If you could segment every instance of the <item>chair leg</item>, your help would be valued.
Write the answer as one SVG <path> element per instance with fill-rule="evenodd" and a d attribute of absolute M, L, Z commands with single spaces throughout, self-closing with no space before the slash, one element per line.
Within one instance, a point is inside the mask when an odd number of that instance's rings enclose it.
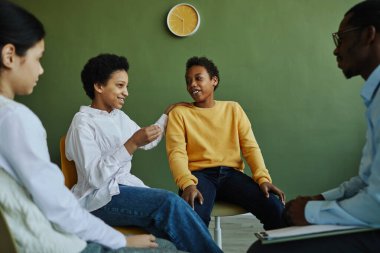
<path fill-rule="evenodd" d="M 214 239 L 216 243 L 219 247 L 221 250 L 222 248 L 222 234 L 220 222 L 220 217 L 218 216 L 213 217 L 215 218 L 214 236 Z"/>

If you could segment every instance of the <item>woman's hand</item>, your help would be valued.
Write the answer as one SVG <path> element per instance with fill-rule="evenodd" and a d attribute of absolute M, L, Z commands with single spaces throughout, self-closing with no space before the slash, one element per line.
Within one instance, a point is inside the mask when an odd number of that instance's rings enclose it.
<path fill-rule="evenodd" d="M 143 146 L 155 140 L 159 137 L 162 132 L 161 128 L 156 125 L 152 125 L 147 127 L 142 128 L 135 132 L 132 136 L 124 145 L 130 155 L 132 155 L 138 147 Z"/>
<path fill-rule="evenodd" d="M 134 235 L 126 237 L 127 245 L 127 247 L 136 248 L 154 248 L 158 247 L 158 244 L 156 242 L 156 237 L 151 234 L 145 234 L 141 235 Z"/>

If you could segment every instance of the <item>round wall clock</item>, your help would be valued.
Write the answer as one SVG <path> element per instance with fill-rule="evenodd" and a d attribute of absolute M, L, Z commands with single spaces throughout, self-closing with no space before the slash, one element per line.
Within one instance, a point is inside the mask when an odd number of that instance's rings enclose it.
<path fill-rule="evenodd" d="M 167 19 L 167 25 L 170 31 L 175 35 L 180 37 L 184 37 L 189 36 L 193 34 L 198 30 L 200 23 L 200 16 L 196 8 L 189 4 L 185 3 L 181 3 L 176 5 L 172 7 L 168 14 Z"/>

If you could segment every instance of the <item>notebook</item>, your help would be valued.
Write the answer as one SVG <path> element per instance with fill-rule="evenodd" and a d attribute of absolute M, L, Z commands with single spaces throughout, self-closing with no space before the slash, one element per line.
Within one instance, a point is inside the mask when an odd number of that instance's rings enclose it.
<path fill-rule="evenodd" d="M 379 228 L 364 227 L 356 226 L 329 225 L 309 225 L 307 226 L 295 226 L 278 229 L 272 230 L 268 230 L 263 232 L 255 233 L 259 240 L 261 240 L 263 244 L 276 243 L 313 238 L 344 234 L 353 233 L 363 232 L 368 231 L 379 229 Z"/>

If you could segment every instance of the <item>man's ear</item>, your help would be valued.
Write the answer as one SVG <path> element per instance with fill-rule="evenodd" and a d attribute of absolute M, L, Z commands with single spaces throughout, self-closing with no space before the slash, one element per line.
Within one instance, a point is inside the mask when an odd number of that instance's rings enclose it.
<path fill-rule="evenodd" d="M 100 93 L 104 92 L 103 91 L 103 86 L 100 84 L 96 83 L 95 82 L 94 87 L 95 92 Z"/>
<path fill-rule="evenodd" d="M 14 45 L 12 44 L 8 44 L 4 45 L 1 51 L 1 57 L 2 65 L 7 68 L 11 68 L 14 62 L 15 62 L 16 50 Z"/>
<path fill-rule="evenodd" d="M 375 26 L 369 26 L 366 30 L 366 42 L 369 44 L 375 43 L 374 42 L 376 38 L 377 31 Z"/>

